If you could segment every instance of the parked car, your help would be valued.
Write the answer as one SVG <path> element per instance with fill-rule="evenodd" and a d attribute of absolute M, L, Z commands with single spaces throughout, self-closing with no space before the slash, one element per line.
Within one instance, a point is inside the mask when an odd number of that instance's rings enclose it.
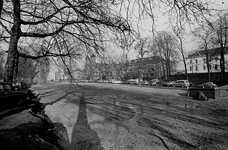
<path fill-rule="evenodd" d="M 123 82 L 119 80 L 112 80 L 112 83 L 115 84 L 121 84 Z"/>
<path fill-rule="evenodd" d="M 28 95 L 28 91 L 24 91 L 20 90 L 21 91 L 16 91 L 12 90 L 10 84 L 4 83 L 5 82 L 0 82 L 0 110 L 5 110 L 13 107 L 22 105 L 26 100 Z"/>
<path fill-rule="evenodd" d="M 18 90 L 21 89 L 21 83 L 17 82 L 15 83 L 13 83 L 12 87 L 14 90 Z"/>
<path fill-rule="evenodd" d="M 129 81 L 127 80 L 122 80 L 122 84 L 129 84 Z"/>
<path fill-rule="evenodd" d="M 211 82 L 207 82 L 205 83 L 204 83 L 200 85 L 196 86 L 199 88 L 216 88 L 217 86 L 215 83 Z"/>
<path fill-rule="evenodd" d="M 150 85 L 152 86 L 156 86 L 157 84 L 157 82 L 151 82 Z"/>
<path fill-rule="evenodd" d="M 160 86 L 168 86 L 166 81 L 160 80 L 156 83 L 156 84 Z"/>
<path fill-rule="evenodd" d="M 175 83 L 175 81 L 169 81 L 168 83 L 167 81 L 167 86 L 172 87 Z"/>
<path fill-rule="evenodd" d="M 176 82 L 172 85 L 175 87 L 189 87 L 190 86 L 190 82 L 187 80 L 179 80 L 175 81 Z"/>
<path fill-rule="evenodd" d="M 129 79 L 128 82 L 130 84 L 137 84 L 137 80 L 136 82 L 137 79 Z"/>
<path fill-rule="evenodd" d="M 146 81 L 141 81 L 141 84 L 144 85 L 149 85 L 149 82 L 145 80 Z"/>
<path fill-rule="evenodd" d="M 149 85 L 154 86 L 158 85 L 157 84 L 158 81 L 159 83 L 159 79 L 152 79 L 149 83 Z"/>

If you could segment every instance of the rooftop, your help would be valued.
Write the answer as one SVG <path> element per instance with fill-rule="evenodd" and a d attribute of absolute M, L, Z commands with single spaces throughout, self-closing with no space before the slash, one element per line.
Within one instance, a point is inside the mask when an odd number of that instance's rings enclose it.
<path fill-rule="evenodd" d="M 205 56 L 206 55 L 206 51 L 204 50 L 198 50 L 200 51 L 196 51 L 190 54 L 189 54 L 187 58 L 197 57 L 201 56 Z M 212 55 L 210 56 L 215 56 L 220 55 L 220 53 L 221 47 L 217 48 L 207 50 L 208 52 L 208 54 Z M 228 54 L 227 48 L 228 48 L 227 46 L 226 49 L 224 52 L 224 54 Z"/>
<path fill-rule="evenodd" d="M 161 61 L 163 59 L 161 57 L 157 56 L 150 56 L 152 57 L 147 57 L 143 58 L 142 62 L 143 60 L 143 63 L 150 63 L 155 64 Z M 141 60 L 139 57 L 138 59 L 134 59 L 129 61 L 129 63 L 136 63 L 141 62 Z"/>

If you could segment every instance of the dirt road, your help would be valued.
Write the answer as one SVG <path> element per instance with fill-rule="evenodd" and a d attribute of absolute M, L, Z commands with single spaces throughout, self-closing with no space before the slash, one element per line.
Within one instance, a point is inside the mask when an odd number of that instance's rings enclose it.
<path fill-rule="evenodd" d="M 182 90 L 168 89 L 158 89 L 120 85 L 102 84 L 90 84 L 88 83 L 79 85 L 57 84 L 33 87 L 43 95 L 42 101 L 48 104 L 45 109 L 47 114 L 55 124 L 57 129 L 56 132 L 61 139 L 61 143 L 65 149 L 79 148 L 88 149 L 123 150 L 188 150 L 215 150 L 228 149 L 228 123 L 227 102 L 218 102 L 211 100 L 207 102 L 196 101 L 182 96 L 178 96 L 178 93 L 186 93 Z"/>

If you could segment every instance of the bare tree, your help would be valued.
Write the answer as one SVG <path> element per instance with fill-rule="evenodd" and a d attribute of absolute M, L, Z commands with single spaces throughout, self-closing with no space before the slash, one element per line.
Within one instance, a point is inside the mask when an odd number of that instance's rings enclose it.
<path fill-rule="evenodd" d="M 178 53 L 176 50 L 176 41 L 175 37 L 172 33 L 165 31 L 160 31 L 162 32 L 158 32 L 154 39 L 155 41 L 153 51 L 154 51 L 153 53 L 162 58 L 163 62 L 162 60 L 163 75 L 165 79 L 168 79 L 171 74 L 173 68 L 176 63 L 177 58 L 178 54 Z"/>
<path fill-rule="evenodd" d="M 148 38 L 142 37 L 139 36 L 138 39 L 137 43 L 136 41 L 135 49 L 138 55 L 138 57 L 140 60 L 140 64 L 138 70 L 138 85 L 141 85 L 141 83 L 143 72 L 142 73 L 143 69 L 143 59 L 145 56 L 149 51 L 149 47 Z"/>
<path fill-rule="evenodd" d="M 200 15 L 203 18 L 210 8 L 208 6 L 208 2 L 203 2 L 196 0 L 177 1 L 169 0 L 159 1 L 161 0 L 140 0 L 134 1 L 114 0 L 105 2 L 100 0 L 96 1 L 92 0 L 81 1 L 65 0 L 56 1 L 48 0 L 33 1 L 15 0 L 10 1 L 1 1 L 0 6 L 1 16 L 1 20 L 0 24 L 4 30 L 4 34 L 3 36 L 9 44 L 8 52 L 8 56 L 6 64 L 6 71 L 5 80 L 11 82 L 12 82 L 14 72 L 16 56 L 18 52 L 18 44 L 21 40 L 22 44 L 26 41 L 31 42 L 35 39 L 41 38 L 48 40 L 58 38 L 65 38 L 65 42 L 70 38 L 81 42 L 84 48 L 92 47 L 95 49 L 99 45 L 102 35 L 110 33 L 109 31 L 119 31 L 123 32 L 130 29 L 128 22 L 131 16 L 135 15 L 135 11 L 139 13 L 137 14 L 139 21 L 147 15 L 152 18 L 152 29 L 155 30 L 154 25 L 156 16 L 154 12 L 156 10 L 160 10 L 164 8 L 163 12 L 167 14 L 173 22 L 177 23 L 180 21 L 190 22 L 197 21 Z M 47 51 L 47 53 L 42 53 L 37 57 L 46 56 L 50 57 L 52 56 L 67 55 L 64 53 L 59 53 L 59 51 L 55 52 L 55 53 Z M 125 20 L 121 15 L 122 11 L 128 12 Z M 119 12 L 115 11 L 114 6 L 120 9 Z M 57 41 L 58 45 L 61 44 Z"/>
<path fill-rule="evenodd" d="M 218 14 L 219 19 L 217 21 L 214 28 L 217 36 L 217 40 L 216 40 L 220 46 L 221 50 L 220 51 L 220 62 L 221 78 L 221 85 L 224 85 L 225 83 L 225 60 L 224 56 L 225 50 L 227 46 L 227 29 L 228 25 L 227 22 L 227 18 L 228 14 L 226 13 L 224 14 Z"/>
<path fill-rule="evenodd" d="M 177 42 L 176 40 L 177 49 L 178 49 L 180 53 L 182 58 L 181 57 L 181 61 L 183 61 L 185 72 L 186 79 L 188 80 L 188 75 L 186 61 L 185 57 L 184 42 L 184 35 L 186 34 L 183 28 L 182 29 L 180 28 L 173 28 L 173 33 L 175 34 L 176 38 Z"/>
<path fill-rule="evenodd" d="M 15 69 L 16 56 L 18 52 L 19 43 L 28 44 L 25 42 L 31 43 L 40 39 L 45 39 L 45 41 L 49 41 L 57 47 L 61 48 L 61 47 L 61 43 L 74 42 L 68 38 L 80 42 L 85 48 L 89 46 L 95 49 L 99 44 L 99 39 L 108 31 L 119 31 L 123 32 L 130 29 L 130 28 L 126 21 L 111 8 L 113 2 L 93 1 L 72 1 L 68 0 L 54 1 L 49 0 L 33 1 L 11 0 L 13 1 L 4 1 L 2 9 L 1 19 L 0 23 L 4 30 L 4 37 L 10 37 L 6 39 L 9 43 L 8 56 L 5 68 L 6 68 L 5 81 L 12 82 Z M 39 55 L 33 56 L 18 53 L 22 57 L 34 58 L 40 57 L 63 56 L 68 55 L 68 49 L 63 49 L 67 52 L 63 52 L 60 48 L 55 52 L 47 50 L 44 54 L 41 47 Z"/>
<path fill-rule="evenodd" d="M 207 22 L 203 22 L 199 28 L 197 28 L 193 31 L 193 35 L 199 39 L 200 48 L 203 48 L 204 51 L 206 56 L 206 62 L 208 77 L 208 79 L 209 83 L 211 79 L 210 74 L 211 66 L 210 61 L 211 63 L 210 56 L 212 54 L 209 54 L 209 50 L 214 47 L 214 45 L 211 41 L 211 40 L 213 36 L 213 30 L 210 25 L 209 26 Z"/>
<path fill-rule="evenodd" d="M 161 0 L 163 1 L 157 0 L 137 0 L 129 1 L 119 0 L 119 2 L 122 2 L 120 8 L 124 11 L 128 10 L 127 20 L 128 19 L 129 21 L 132 17 L 136 16 L 138 18 L 137 27 L 141 28 L 142 27 L 140 21 L 146 18 L 146 19 L 151 18 L 152 22 L 151 23 L 151 30 L 156 32 L 156 22 L 158 18 L 157 13 L 160 12 L 168 17 L 167 23 L 171 23 L 177 25 L 175 26 L 179 26 L 180 21 L 181 22 L 183 23 L 194 24 L 209 16 L 211 12 L 215 10 L 213 6 L 211 1 L 189 0 L 182 1 L 174 0 Z"/>
<path fill-rule="evenodd" d="M 220 47 L 220 59 L 221 81 L 221 85 L 224 85 L 225 81 L 225 64 L 226 64 L 224 55 L 227 47 L 227 28 L 228 26 L 227 21 L 228 13 L 219 12 L 214 16 L 218 18 L 216 21 L 212 21 L 206 20 L 208 25 L 213 32 L 213 36 L 210 37 L 210 42 L 216 46 Z"/>

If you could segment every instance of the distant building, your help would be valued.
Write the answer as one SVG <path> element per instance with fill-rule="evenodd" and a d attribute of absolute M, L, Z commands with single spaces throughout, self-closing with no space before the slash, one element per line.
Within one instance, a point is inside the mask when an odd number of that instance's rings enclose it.
<path fill-rule="evenodd" d="M 86 57 L 85 59 L 84 74 L 84 79 L 89 80 L 95 80 L 97 78 L 96 69 L 96 57 L 93 53 L 92 55 Z"/>
<path fill-rule="evenodd" d="M 187 71 L 189 73 L 206 73 L 207 71 L 206 57 L 205 50 L 199 50 L 201 51 L 197 51 L 190 54 L 188 56 L 186 59 Z M 213 72 L 221 72 L 220 67 L 220 54 L 221 48 L 214 48 L 216 49 L 211 49 L 207 51 L 209 56 L 210 71 Z M 224 52 L 225 62 L 228 62 L 228 55 L 227 48 Z M 227 73 L 228 69 L 228 65 L 226 63 L 225 65 L 225 70 Z"/>
<path fill-rule="evenodd" d="M 161 63 L 162 59 L 158 56 L 154 56 L 150 57 L 139 59 L 130 60 L 125 66 L 124 70 L 126 70 L 125 73 L 126 74 L 128 74 L 129 78 L 138 78 L 140 71 L 142 72 L 142 78 L 149 80 L 155 78 L 159 78 L 163 76 L 163 71 L 161 67 Z"/>
<path fill-rule="evenodd" d="M 58 68 L 58 71 L 55 72 L 55 81 L 61 81 L 62 80 L 63 81 L 68 79 L 68 74 L 67 76 L 61 68 Z"/>
<path fill-rule="evenodd" d="M 83 79 L 84 75 L 83 71 L 79 69 L 75 71 L 74 70 L 73 77 L 75 80 L 79 80 Z"/>
<path fill-rule="evenodd" d="M 49 81 L 55 81 L 56 77 L 56 72 L 58 72 L 58 69 L 55 63 L 50 62 L 49 71 L 49 73 L 47 79 Z"/>
<path fill-rule="evenodd" d="M 47 82 L 47 78 L 49 73 L 49 66 L 44 62 L 46 61 L 41 61 L 37 64 L 35 72 L 37 72 L 37 73 L 33 80 L 37 82 L 38 83 L 45 83 Z"/>
<path fill-rule="evenodd" d="M 128 61 L 125 63 L 117 63 L 111 62 L 113 63 L 107 63 L 103 62 L 97 63 L 94 55 L 89 56 L 86 57 L 86 61 L 84 69 L 84 78 L 88 80 L 94 80 L 92 81 L 101 80 L 109 80 L 113 79 L 118 80 L 123 80 L 124 78 L 129 79 L 134 79 L 139 77 L 141 71 L 142 78 L 145 80 L 150 80 L 156 78 L 162 78 L 166 72 L 165 71 L 164 62 L 162 58 L 158 56 L 154 56 L 140 59 L 136 59 Z"/>

